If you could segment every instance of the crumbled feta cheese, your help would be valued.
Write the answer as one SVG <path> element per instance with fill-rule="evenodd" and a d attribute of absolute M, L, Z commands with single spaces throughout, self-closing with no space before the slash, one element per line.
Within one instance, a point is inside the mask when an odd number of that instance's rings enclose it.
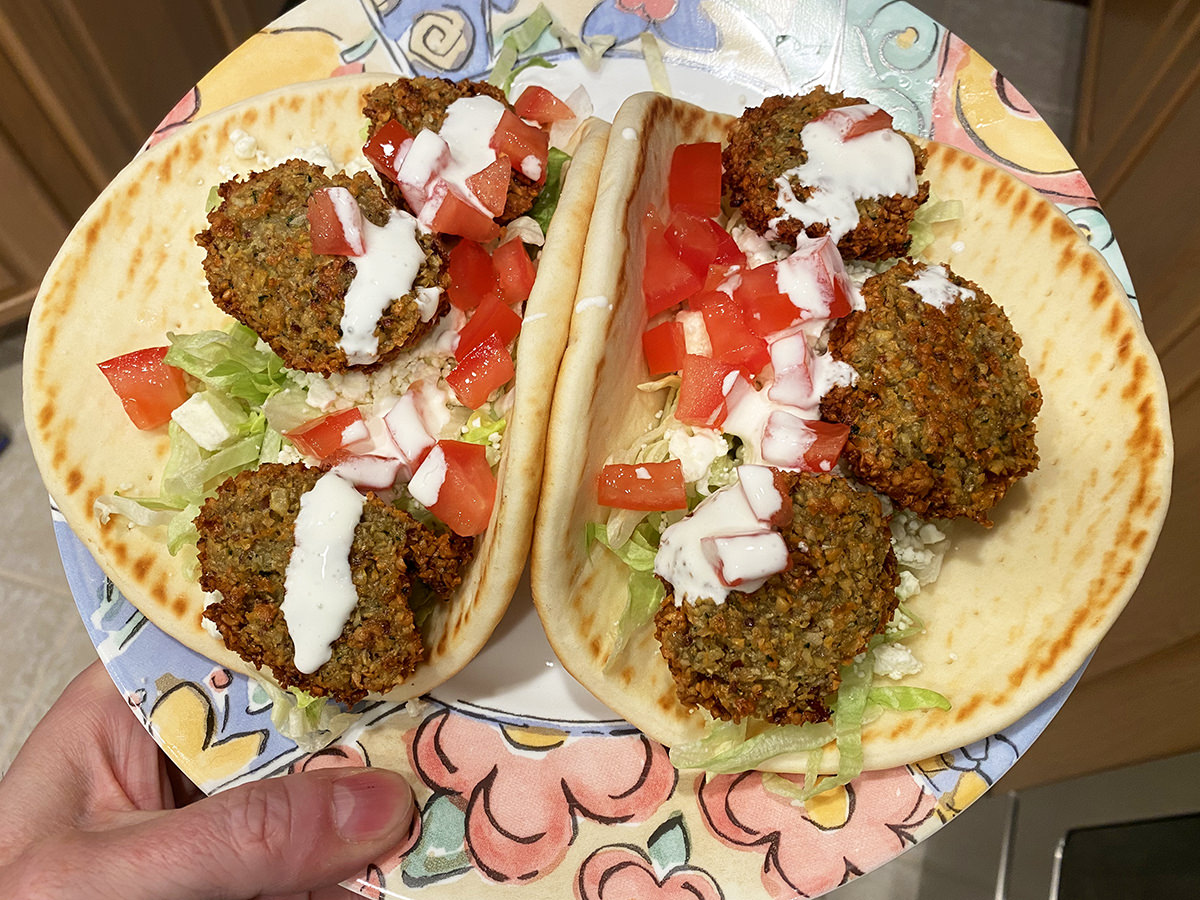
<path fill-rule="evenodd" d="M 181 428 L 202 448 L 209 451 L 217 450 L 227 442 L 233 435 L 232 427 L 239 414 L 235 411 L 231 412 L 223 408 L 221 401 L 215 401 L 207 390 L 190 395 L 188 399 L 171 413 L 172 420 Z"/>
<path fill-rule="evenodd" d="M 714 429 L 686 426 L 675 428 L 668 428 L 666 434 L 669 453 L 681 462 L 684 481 L 689 483 L 697 481 L 706 476 L 714 460 L 728 452 L 728 445 L 724 437 Z"/>
<path fill-rule="evenodd" d="M 908 675 L 918 674 L 922 669 L 922 665 L 907 647 L 899 643 L 884 643 L 875 648 L 873 659 L 873 669 L 875 674 L 897 680 Z"/>

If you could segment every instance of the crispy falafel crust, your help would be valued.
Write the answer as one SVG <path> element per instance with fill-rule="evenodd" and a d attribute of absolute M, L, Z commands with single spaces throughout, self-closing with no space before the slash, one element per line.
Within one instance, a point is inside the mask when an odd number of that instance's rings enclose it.
<path fill-rule="evenodd" d="M 354 195 L 365 218 L 377 226 L 386 224 L 391 206 L 367 173 L 326 175 L 320 167 L 295 158 L 267 170 L 225 182 L 219 187 L 220 204 L 208 214 L 209 228 L 196 236 L 196 242 L 206 250 L 204 268 L 215 305 L 253 329 L 291 368 L 328 375 L 351 368 L 340 342 L 345 295 L 356 272 L 353 258 L 313 253 L 307 215 L 307 200 L 316 189 L 333 186 L 345 187 Z M 415 300 L 416 288 L 446 287 L 445 264 L 437 240 L 430 235 L 417 235 L 426 257 L 408 294 L 392 300 L 380 318 L 375 331 L 379 344 L 377 361 L 366 368 L 377 368 L 420 340 L 449 308 L 444 290 L 436 314 L 427 322 L 422 322 Z"/>
<path fill-rule="evenodd" d="M 204 616 L 216 624 L 227 646 L 257 667 L 269 667 L 280 684 L 352 704 L 370 692 L 382 693 L 407 679 L 426 655 L 408 600 L 416 582 L 423 584 L 437 597 L 446 598 L 458 587 L 474 546 L 471 540 L 431 531 L 403 512 L 369 494 L 352 545 L 349 562 L 359 601 L 332 649 L 331 659 L 311 674 L 301 673 L 293 664 L 294 648 L 282 611 L 286 570 L 294 544 L 294 527 L 302 495 L 311 489 L 323 472 L 298 464 L 270 464 L 240 473 L 222 484 L 202 508 L 196 522 L 200 537 L 198 547 L 202 589 L 220 592 L 220 600 L 206 608 Z"/>
<path fill-rule="evenodd" d="M 803 127 L 830 109 L 867 103 L 863 98 L 847 97 L 819 86 L 804 96 L 768 96 L 759 107 L 747 109 L 731 128 L 728 144 L 723 152 L 724 184 L 732 206 L 739 209 L 748 225 L 761 236 L 772 230 L 771 221 L 777 219 L 773 238 L 794 246 L 801 232 L 815 239 L 829 232 L 827 223 L 805 224 L 787 215 L 777 202 L 779 176 L 808 160 L 800 135 Z M 910 243 L 909 227 L 918 207 L 929 197 L 929 183 L 919 181 L 917 194 L 860 199 L 856 201 L 860 222 L 838 242 L 838 248 L 845 259 L 881 260 L 904 255 Z M 923 173 L 927 152 L 910 139 L 913 148 L 916 175 Z M 807 199 L 813 190 L 791 177 L 790 182 L 797 199 Z"/>
<path fill-rule="evenodd" d="M 386 122 L 396 118 L 413 136 L 423 129 L 440 131 L 449 106 L 458 99 L 479 96 L 489 96 L 512 110 L 503 91 L 489 83 L 466 80 L 455 82 L 445 79 L 420 76 L 383 84 L 364 94 L 362 111 L 369 121 L 369 134 L 373 135 Z M 540 190 L 539 185 L 517 170 L 513 170 L 504 210 L 497 220 L 506 223 L 528 212 Z M 410 210 L 397 185 L 383 177 L 383 189 L 388 198 L 397 208 Z"/>
<path fill-rule="evenodd" d="M 749 716 L 779 725 L 824 721 L 832 714 L 824 701 L 840 684 L 840 669 L 867 648 L 869 637 L 883 631 L 897 604 L 898 571 L 887 521 L 874 494 L 854 490 L 845 479 L 835 476 L 776 472 L 776 485 L 791 495 L 792 519 L 781 531 L 789 549 L 790 567 L 751 593 L 732 591 L 721 605 L 709 600 L 677 606 L 670 591 L 655 618 L 658 639 L 677 686 L 678 699 L 688 707 L 703 707 L 716 718 L 738 722 Z"/>
<path fill-rule="evenodd" d="M 989 527 L 988 513 L 1017 480 L 1036 469 L 1038 461 L 1035 418 L 1041 407 L 1041 391 L 1020 353 L 1021 342 L 1003 311 L 980 287 L 947 271 L 952 282 L 975 293 L 949 304 L 944 311 L 923 301 L 906 283 L 927 267 L 906 259 L 863 284 L 866 311 L 856 311 L 839 321 L 830 333 L 829 348 L 834 357 L 851 365 L 859 375 L 855 385 L 830 389 L 821 403 L 822 418 L 851 426 L 843 457 L 856 477 L 904 507 L 927 517 L 964 517 Z"/>

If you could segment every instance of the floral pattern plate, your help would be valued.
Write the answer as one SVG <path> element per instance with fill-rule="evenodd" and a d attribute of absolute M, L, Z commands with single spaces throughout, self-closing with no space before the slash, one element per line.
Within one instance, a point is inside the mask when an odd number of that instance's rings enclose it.
<path fill-rule="evenodd" d="M 463 672 L 425 698 L 408 704 L 368 703 L 358 722 L 327 748 L 306 753 L 271 727 L 270 699 L 256 682 L 216 666 L 159 631 L 119 594 L 56 512 L 56 534 L 74 597 L 94 645 L 137 716 L 180 768 L 206 792 L 309 767 L 369 764 L 395 768 L 415 784 L 421 811 L 404 845 L 347 884 L 366 897 L 423 900 L 449 896 L 497 897 L 515 885 L 526 898 L 816 897 L 892 859 L 962 811 L 1013 765 L 1063 704 L 1079 675 L 1019 722 L 982 742 L 909 766 L 868 774 L 799 808 L 758 772 L 710 777 L 672 768 L 664 748 L 621 721 L 570 678 L 546 643 L 524 583 L 491 643 Z M 673 94 L 707 107 L 733 113 L 773 92 L 802 92 L 819 82 L 866 98 L 892 111 L 900 128 L 966 149 L 1006 168 L 1054 200 L 1101 251 L 1135 303 L 1125 266 L 1091 190 L 1062 145 L 1016 90 L 970 47 L 907 3 L 862 0 L 556 0 L 549 5 L 557 22 L 586 42 L 610 35 L 615 43 L 595 70 L 547 33 L 523 57 L 542 55 L 556 66 L 529 69 L 521 78 L 567 92 L 579 83 L 588 87 L 598 114 L 609 119 L 627 94 L 651 88 L 642 35 L 651 34 L 665 59 Z M 463 78 L 487 73 L 507 30 L 534 12 L 538 0 L 309 0 L 246 41 L 185 96 L 150 138 L 151 144 L 203 113 L 286 84 L 364 70 Z"/>

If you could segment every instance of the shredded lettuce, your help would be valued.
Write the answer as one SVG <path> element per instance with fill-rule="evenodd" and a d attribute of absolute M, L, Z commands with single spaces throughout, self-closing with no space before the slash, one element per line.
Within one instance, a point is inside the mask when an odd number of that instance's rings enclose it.
<path fill-rule="evenodd" d="M 605 53 L 616 44 L 616 35 L 595 35 L 586 39 L 571 32 L 563 26 L 554 21 L 550 28 L 551 34 L 558 39 L 561 45 L 575 50 L 581 62 L 590 70 L 594 71 L 598 69 Z"/>
<path fill-rule="evenodd" d="M 951 702 L 939 692 L 929 689 L 911 686 L 896 685 L 874 687 L 870 689 L 867 699 L 868 704 L 887 709 L 898 711 L 911 711 L 935 708 L 945 710 L 951 709 Z"/>
<path fill-rule="evenodd" d="M 230 435 L 216 450 L 205 450 L 176 420 L 168 422 L 169 453 L 158 496 L 137 498 L 114 494 L 99 498 L 94 508 L 97 515 L 123 514 L 136 524 L 166 525 L 168 551 L 174 556 L 198 537 L 193 521 L 204 499 L 225 479 L 241 471 L 278 459 L 284 443 L 280 428 L 272 427 L 262 408 L 278 396 L 277 406 L 285 406 L 295 415 L 304 393 L 291 382 L 280 358 L 261 343 L 253 330 L 237 323 L 227 331 L 212 330 L 190 334 L 168 334 L 171 344 L 165 360 L 205 386 L 202 392 Z"/>
<path fill-rule="evenodd" d="M 538 194 L 528 215 L 537 222 L 545 235 L 548 231 L 550 222 L 560 200 L 563 184 L 564 166 L 571 158 L 566 152 L 552 146 L 549 150 L 546 179 L 542 189 Z"/>
<path fill-rule="evenodd" d="M 714 722 L 708 734 L 696 741 L 672 747 L 670 751 L 671 762 L 678 768 L 700 768 L 719 774 L 735 773 L 755 769 L 768 760 L 782 754 L 803 751 L 818 752 L 835 737 L 834 728 L 829 722 L 771 726 L 751 737 L 745 739 L 746 723 Z"/>
<path fill-rule="evenodd" d="M 265 691 L 272 703 L 271 720 L 278 732 L 294 741 L 303 752 L 313 752 L 327 745 L 358 720 L 358 716 L 344 711 L 334 702 L 322 697 L 317 697 L 294 687 L 285 691 L 265 680 L 260 680 L 256 683 Z"/>
<path fill-rule="evenodd" d="M 963 215 L 963 204 L 958 200 L 938 200 L 931 197 L 917 209 L 909 229 L 911 239 L 909 255 L 915 258 L 921 256 L 926 248 L 932 244 L 935 238 L 933 224 L 958 219 Z"/>
<path fill-rule="evenodd" d="M 628 578 L 628 600 L 617 626 L 613 647 L 609 654 L 608 666 L 614 662 L 634 634 L 650 622 L 665 598 L 665 589 L 653 571 L 660 535 L 655 525 L 648 521 L 637 527 L 626 542 L 615 548 L 609 545 L 606 525 L 597 522 L 588 523 L 586 530 L 588 544 L 597 541 L 610 549 L 630 570 Z"/>

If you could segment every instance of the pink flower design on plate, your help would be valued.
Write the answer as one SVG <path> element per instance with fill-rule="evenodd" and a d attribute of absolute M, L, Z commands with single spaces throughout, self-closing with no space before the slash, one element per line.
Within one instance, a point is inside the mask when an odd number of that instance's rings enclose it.
<path fill-rule="evenodd" d="M 521 729 L 506 729 L 443 709 L 425 720 L 412 738 L 410 751 L 415 771 L 436 792 L 451 795 L 464 810 L 467 852 L 484 877 L 497 882 L 531 882 L 557 868 L 575 837 L 580 816 L 605 824 L 645 821 L 671 796 L 678 776 L 663 747 L 639 734 L 592 736 L 561 736 L 556 740 L 521 744 Z"/>
<path fill-rule="evenodd" d="M 597 850 L 585 860 L 577 876 L 574 893 L 578 900 L 688 900 L 723 900 L 723 895 L 719 887 L 705 871 L 685 866 L 676 868 L 659 879 L 648 856 L 638 848 L 625 845 L 610 845 Z"/>
<path fill-rule="evenodd" d="M 670 18 L 676 11 L 678 7 L 678 0 L 616 0 L 616 5 L 619 10 L 637 15 L 653 22 L 659 22 Z"/>
<path fill-rule="evenodd" d="M 699 802 L 708 828 L 719 840 L 734 848 L 759 848 L 766 853 L 762 881 L 771 897 L 814 897 L 886 862 L 915 841 L 912 831 L 929 817 L 936 804 L 936 797 L 925 792 L 905 768 L 864 773 L 849 785 L 811 799 L 806 807 L 793 806 L 789 797 L 763 783 L 765 778 L 783 778 L 802 785 L 804 776 L 771 776 L 758 772 L 717 776 L 698 786 Z"/>

